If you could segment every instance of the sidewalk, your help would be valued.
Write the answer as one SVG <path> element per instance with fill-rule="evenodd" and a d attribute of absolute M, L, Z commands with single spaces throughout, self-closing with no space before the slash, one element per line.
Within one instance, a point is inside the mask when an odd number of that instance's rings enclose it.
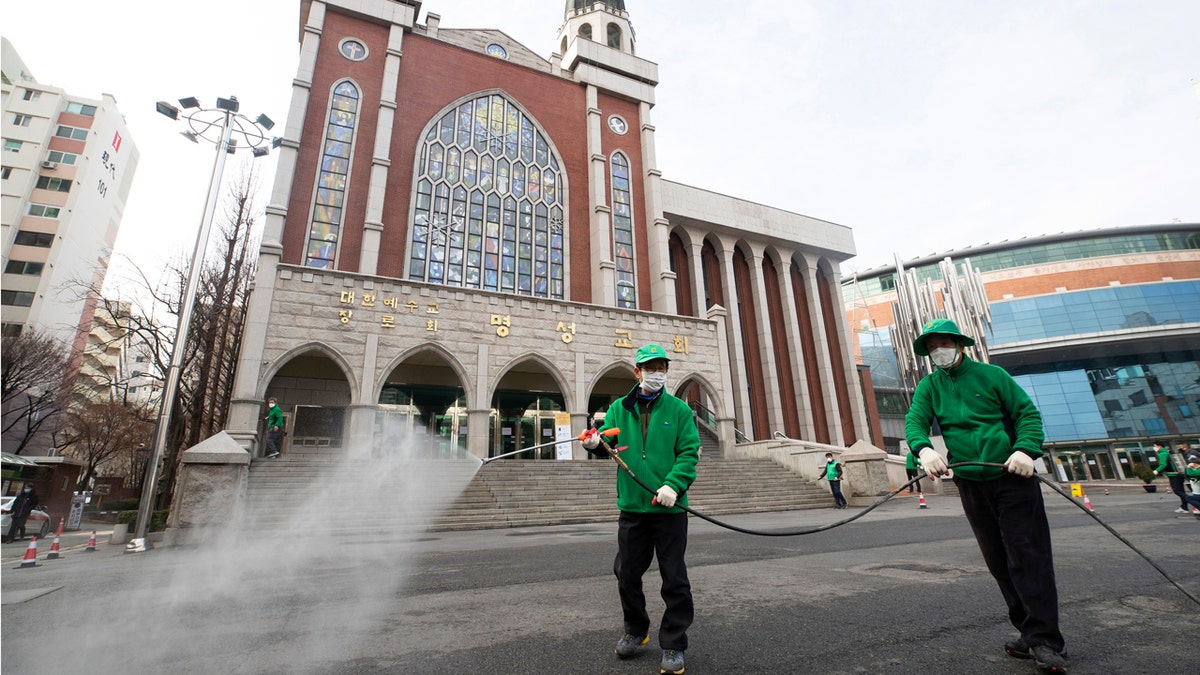
<path fill-rule="evenodd" d="M 81 552 L 86 548 L 89 539 L 95 530 L 97 552 L 107 547 L 123 552 L 124 546 L 111 546 L 109 542 L 113 529 L 113 525 L 109 523 L 86 523 L 81 523 L 81 530 L 65 531 L 60 538 L 60 552 L 64 553 L 77 550 Z M 30 542 L 31 537 L 27 537 L 23 540 L 3 544 L 0 548 L 0 563 L 8 563 L 12 561 L 19 561 L 23 559 Z M 50 550 L 54 537 L 53 530 L 43 539 L 37 539 L 38 558 L 40 562 Z"/>

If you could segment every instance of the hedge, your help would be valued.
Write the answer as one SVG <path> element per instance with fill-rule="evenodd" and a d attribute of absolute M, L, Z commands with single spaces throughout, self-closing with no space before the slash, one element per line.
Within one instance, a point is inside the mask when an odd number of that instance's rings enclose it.
<path fill-rule="evenodd" d="M 152 511 L 149 531 L 153 532 L 165 530 L 169 514 L 169 508 L 162 510 L 156 510 Z M 118 524 L 123 523 L 129 525 L 131 530 L 135 528 L 138 512 L 137 510 L 126 510 L 119 513 L 117 519 Z"/>

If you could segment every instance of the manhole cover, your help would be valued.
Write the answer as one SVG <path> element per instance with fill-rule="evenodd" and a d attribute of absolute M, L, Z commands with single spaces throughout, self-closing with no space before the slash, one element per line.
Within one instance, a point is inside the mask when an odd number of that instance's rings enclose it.
<path fill-rule="evenodd" d="M 921 561 L 890 561 L 883 563 L 871 563 L 848 568 L 848 571 L 861 574 L 916 581 L 927 582 L 944 581 L 984 573 L 985 569 L 981 567 L 959 566 Z"/>

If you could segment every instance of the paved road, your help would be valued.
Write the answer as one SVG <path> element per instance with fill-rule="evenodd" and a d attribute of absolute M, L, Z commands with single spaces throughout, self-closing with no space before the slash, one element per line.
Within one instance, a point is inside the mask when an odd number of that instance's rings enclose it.
<path fill-rule="evenodd" d="M 476 673 L 658 673 L 655 650 L 623 663 L 610 654 L 621 625 L 611 569 L 616 524 L 606 524 L 457 533 L 374 532 L 350 536 L 313 537 L 300 530 L 272 540 L 237 538 L 203 549 L 162 549 L 132 556 L 105 542 L 96 554 L 73 552 L 32 569 L 18 569 L 5 547 L 2 620 L 4 673 Z M 1003 617 L 1001 597 L 986 572 L 955 498 L 930 497 L 930 508 L 919 511 L 913 498 L 896 499 L 849 526 L 804 537 L 772 538 L 735 534 L 693 519 L 688 560 L 698 610 L 687 658 L 687 673 L 971 673 L 978 675 L 1035 673 L 1032 663 L 1004 657 L 1000 645 L 1015 634 Z M 1077 673 L 1102 674 L 1200 672 L 1195 616 L 1200 609 L 1124 545 L 1065 500 L 1049 495 L 1064 629 Z M 1153 494 L 1095 496 L 1097 512 L 1158 562 L 1195 595 L 1200 595 L 1200 520 L 1171 513 L 1173 506 Z M 856 512 L 852 509 L 763 514 L 729 519 L 745 526 L 777 529 L 823 524 Z M 662 611 L 653 570 L 646 578 L 652 616 Z"/>

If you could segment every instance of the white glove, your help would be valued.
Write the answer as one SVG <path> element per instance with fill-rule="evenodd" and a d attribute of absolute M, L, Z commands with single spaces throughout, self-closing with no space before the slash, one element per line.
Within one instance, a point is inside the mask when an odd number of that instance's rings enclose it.
<path fill-rule="evenodd" d="M 600 434 L 594 429 L 590 429 L 585 435 L 581 442 L 582 447 L 587 450 L 594 450 L 599 446 L 600 440 Z"/>
<path fill-rule="evenodd" d="M 657 492 L 656 497 L 657 504 L 665 507 L 670 508 L 674 506 L 678 495 L 674 489 L 667 485 L 663 485 Z"/>
<path fill-rule="evenodd" d="M 1005 467 L 1008 472 L 1026 478 L 1032 477 L 1035 472 L 1034 461 L 1029 455 L 1022 451 L 1018 450 L 1013 452 L 1005 463 Z"/>
<path fill-rule="evenodd" d="M 919 454 L 919 460 L 928 475 L 933 476 L 941 476 L 948 474 L 948 467 L 944 458 L 935 450 L 931 447 L 926 447 L 921 450 Z"/>

